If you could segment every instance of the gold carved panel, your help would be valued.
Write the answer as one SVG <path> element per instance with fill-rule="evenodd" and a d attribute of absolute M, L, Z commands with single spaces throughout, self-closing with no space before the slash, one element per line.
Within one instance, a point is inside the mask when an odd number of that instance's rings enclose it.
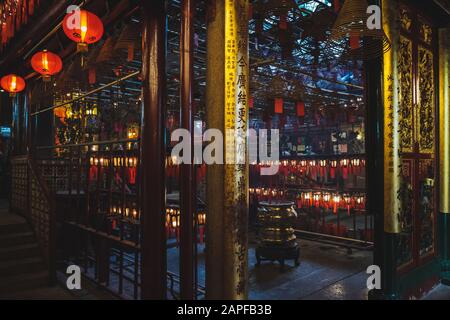
<path fill-rule="evenodd" d="M 419 84 L 418 93 L 418 120 L 417 118 L 418 134 L 417 138 L 419 145 L 419 153 L 434 153 L 435 133 L 435 99 L 434 76 L 434 72 L 433 53 L 429 50 L 419 45 L 418 52 L 418 86 Z"/>
<path fill-rule="evenodd" d="M 408 32 L 411 31 L 412 25 L 412 18 L 410 12 L 405 8 L 401 8 L 400 11 L 400 24 L 403 30 L 408 31 Z"/>
<path fill-rule="evenodd" d="M 398 70 L 399 84 L 398 88 L 399 94 L 399 124 L 400 152 L 413 152 L 413 107 L 412 84 L 412 42 L 407 38 L 400 36 L 398 52 Z"/>
<path fill-rule="evenodd" d="M 421 40 L 430 45 L 431 45 L 432 41 L 433 34 L 432 27 L 427 23 L 423 21 L 419 21 L 419 35 Z"/>

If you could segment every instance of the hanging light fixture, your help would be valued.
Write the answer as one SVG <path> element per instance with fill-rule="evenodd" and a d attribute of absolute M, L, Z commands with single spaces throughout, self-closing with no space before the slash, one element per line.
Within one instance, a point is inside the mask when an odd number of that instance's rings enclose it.
<path fill-rule="evenodd" d="M 21 77 L 14 74 L 10 74 L 1 78 L 0 82 L 1 86 L 5 91 L 9 92 L 11 97 L 15 96 L 15 94 L 20 92 L 24 90 L 25 88 L 25 80 Z"/>
<path fill-rule="evenodd" d="M 92 13 L 88 11 L 84 10 L 76 10 L 66 15 L 63 21 L 63 29 L 68 38 L 77 43 L 77 52 L 88 52 L 88 45 L 98 42 L 102 38 L 104 31 L 103 23 L 99 17 Z"/>
<path fill-rule="evenodd" d="M 367 22 L 370 16 L 367 12 L 368 4 L 366 0 L 346 0 L 343 5 L 339 13 L 335 23 L 331 30 L 330 41 L 331 46 L 337 47 L 342 46 L 345 42 L 345 46 L 349 48 L 348 55 L 355 58 L 365 60 L 379 57 L 390 49 L 391 44 L 382 27 L 380 28 L 368 29 Z"/>
<path fill-rule="evenodd" d="M 41 74 L 45 82 L 50 81 L 52 75 L 59 73 L 62 69 L 62 62 L 61 58 L 57 55 L 51 52 L 46 50 L 37 53 L 32 57 L 31 62 L 32 68 L 37 72 Z"/>

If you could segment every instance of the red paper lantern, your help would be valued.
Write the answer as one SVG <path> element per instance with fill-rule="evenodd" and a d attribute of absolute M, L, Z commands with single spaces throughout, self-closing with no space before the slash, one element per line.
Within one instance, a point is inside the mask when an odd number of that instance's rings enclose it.
<path fill-rule="evenodd" d="M 275 102 L 274 112 L 278 114 L 282 114 L 283 112 L 283 99 L 281 98 L 275 98 L 274 102 Z"/>
<path fill-rule="evenodd" d="M 102 38 L 104 31 L 103 23 L 99 17 L 92 13 L 88 11 L 84 10 L 76 10 L 66 15 L 63 21 L 63 29 L 68 38 L 77 43 L 77 47 L 78 51 L 87 51 L 87 45 L 94 43 L 98 41 Z"/>
<path fill-rule="evenodd" d="M 26 85 L 25 84 L 25 80 L 21 77 L 14 74 L 9 74 L 11 75 L 4 76 L 0 81 L 1 86 L 5 91 L 9 92 L 11 96 L 14 96 L 15 94 L 20 92 L 24 90 Z"/>
<path fill-rule="evenodd" d="M 62 62 L 61 58 L 57 55 L 51 52 L 46 50 L 37 53 L 32 57 L 31 62 L 32 68 L 43 76 L 44 81 L 49 81 L 51 76 L 59 73 L 62 69 Z"/>

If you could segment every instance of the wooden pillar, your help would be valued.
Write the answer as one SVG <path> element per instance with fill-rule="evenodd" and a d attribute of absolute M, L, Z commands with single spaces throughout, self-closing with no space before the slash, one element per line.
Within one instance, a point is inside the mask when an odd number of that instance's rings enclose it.
<path fill-rule="evenodd" d="M 141 0 L 143 23 L 142 46 L 143 119 L 142 124 L 141 158 L 142 176 L 142 233 L 141 252 L 142 256 L 141 271 L 141 293 L 142 299 L 165 299 L 167 291 L 166 242 L 165 225 L 165 157 L 164 134 L 164 118 L 166 103 L 166 83 L 165 66 L 166 52 L 165 48 L 166 38 L 166 15 L 165 0 L 159 0 L 151 1 Z"/>
<path fill-rule="evenodd" d="M 248 83 L 249 72 L 248 45 L 248 0 L 227 0 L 225 1 L 210 1 L 207 16 L 207 85 L 206 102 L 208 127 L 221 130 L 225 137 L 224 158 L 226 165 L 209 165 L 207 171 L 207 215 L 206 294 L 208 299 L 246 299 L 248 295 L 247 235 L 248 231 L 248 158 L 247 151 L 248 103 L 249 96 Z"/>
<path fill-rule="evenodd" d="M 392 0 L 382 0 L 382 10 L 383 28 L 392 45 L 391 49 L 383 55 L 383 82 L 384 116 L 383 126 L 384 144 L 383 185 L 384 195 L 384 239 L 383 243 L 384 259 L 381 270 L 383 275 L 383 288 L 384 297 L 388 299 L 397 299 L 397 288 L 396 255 L 395 248 L 396 236 L 400 231 L 399 219 L 401 204 L 398 195 L 400 189 L 401 179 L 400 136 L 399 130 L 400 126 L 399 98 L 398 91 L 399 86 L 398 71 L 398 57 L 399 29 L 397 19 L 398 12 L 396 6 L 396 1 Z"/>
<path fill-rule="evenodd" d="M 450 54 L 450 28 L 443 28 L 439 30 L 439 119 L 440 123 L 439 130 L 439 175 L 440 179 L 439 184 L 440 189 L 439 196 L 440 215 L 439 220 L 439 228 L 438 228 L 440 243 L 439 249 L 441 257 L 442 273 L 442 282 L 448 285 L 450 284 L 450 222 L 449 218 L 450 210 L 450 96 L 450 92 L 449 88 L 450 84 L 449 74 Z"/>
<path fill-rule="evenodd" d="M 180 217 L 180 288 L 181 299 L 186 300 L 195 300 L 194 281 L 194 274 L 195 270 L 194 266 L 195 252 L 194 247 L 195 243 L 194 238 L 194 218 L 196 214 L 195 195 L 196 197 L 196 185 L 192 152 L 191 155 L 191 164 L 181 164 L 180 191 L 181 208 Z M 181 81 L 180 92 L 181 118 L 182 128 L 187 129 L 191 134 L 192 138 L 194 134 L 193 127 L 193 107 L 192 103 L 193 75 L 193 24 L 195 9 L 194 4 L 194 0 L 182 0 L 181 17 L 180 48 L 180 77 Z M 193 152 L 193 139 L 191 140 L 191 149 Z"/>

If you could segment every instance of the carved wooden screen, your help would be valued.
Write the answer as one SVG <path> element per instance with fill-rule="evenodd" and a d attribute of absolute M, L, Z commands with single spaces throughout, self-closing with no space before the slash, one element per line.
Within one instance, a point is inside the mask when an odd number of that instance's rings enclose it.
<path fill-rule="evenodd" d="M 435 188 L 436 160 L 435 153 L 436 137 L 435 64 L 435 35 L 434 30 L 430 23 L 420 14 L 407 7 L 402 7 L 399 12 L 399 17 L 401 32 L 398 48 L 398 63 L 400 126 L 399 134 L 402 163 L 402 171 L 401 187 L 398 195 L 402 204 L 402 209 L 399 217 L 401 229 L 398 244 L 397 266 L 401 270 L 409 269 L 421 264 L 435 253 L 436 197 Z"/>

